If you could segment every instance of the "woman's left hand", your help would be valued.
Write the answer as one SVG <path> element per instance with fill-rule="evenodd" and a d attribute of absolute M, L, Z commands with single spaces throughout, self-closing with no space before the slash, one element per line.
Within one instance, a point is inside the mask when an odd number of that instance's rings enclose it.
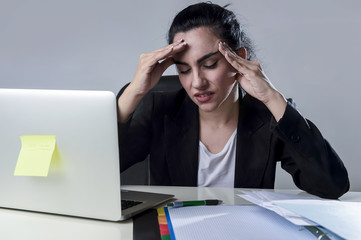
<path fill-rule="evenodd" d="M 236 54 L 225 42 L 219 42 L 219 51 L 223 54 L 225 58 L 233 67 L 237 71 L 236 78 L 237 80 L 245 91 L 252 96 L 261 101 L 267 106 L 274 116 L 277 121 L 283 116 L 287 104 L 286 100 L 281 93 L 277 91 L 267 77 L 259 63 L 255 61 L 250 61 L 246 59 L 247 52 L 244 48 L 240 50 L 240 55 Z M 243 54 L 243 57 L 239 56 Z"/>

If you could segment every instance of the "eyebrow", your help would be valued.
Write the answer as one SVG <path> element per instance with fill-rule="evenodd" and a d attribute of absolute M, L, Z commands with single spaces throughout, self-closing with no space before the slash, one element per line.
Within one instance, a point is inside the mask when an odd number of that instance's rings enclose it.
<path fill-rule="evenodd" d="M 207 59 L 212 56 L 218 53 L 220 51 L 215 51 L 217 52 L 212 52 L 207 54 L 203 56 L 199 59 L 197 61 L 198 65 L 199 64 Z M 188 65 L 186 66 L 190 65 L 184 62 L 179 61 L 175 61 L 175 64 L 184 65 Z"/>

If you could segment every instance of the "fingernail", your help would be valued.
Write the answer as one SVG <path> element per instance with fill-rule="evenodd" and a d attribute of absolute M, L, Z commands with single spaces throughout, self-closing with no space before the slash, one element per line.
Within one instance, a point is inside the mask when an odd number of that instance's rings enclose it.
<path fill-rule="evenodd" d="M 185 39 L 182 39 L 178 40 L 178 42 L 183 42 L 184 40 Z"/>
<path fill-rule="evenodd" d="M 220 43 L 219 43 L 222 48 L 226 50 L 227 49 L 227 45 L 224 41 L 220 41 Z"/>

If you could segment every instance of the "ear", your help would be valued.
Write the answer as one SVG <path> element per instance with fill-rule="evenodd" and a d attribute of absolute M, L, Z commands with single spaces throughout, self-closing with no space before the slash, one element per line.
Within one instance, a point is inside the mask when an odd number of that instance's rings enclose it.
<path fill-rule="evenodd" d="M 247 59 L 247 50 L 243 47 L 241 48 L 237 51 L 237 55 L 245 59 Z"/>

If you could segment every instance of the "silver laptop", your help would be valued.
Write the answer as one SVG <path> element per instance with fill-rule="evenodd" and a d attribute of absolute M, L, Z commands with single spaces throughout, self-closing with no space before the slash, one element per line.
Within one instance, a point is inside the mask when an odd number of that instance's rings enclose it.
<path fill-rule="evenodd" d="M 119 155 L 118 146 L 116 100 L 113 92 L 103 91 L 43 90 L 0 89 L 0 207 L 58 214 L 114 221 L 124 220 L 138 213 L 171 199 L 174 195 L 121 191 L 120 184 Z M 55 142 L 55 147 L 47 149 L 41 149 L 41 143 L 36 142 L 44 136 L 52 136 Z M 122 210 L 122 204 L 126 200 L 137 201 L 136 205 Z M 42 175 L 37 173 L 37 168 L 42 168 Z M 29 147 L 32 143 L 34 148 Z"/>

